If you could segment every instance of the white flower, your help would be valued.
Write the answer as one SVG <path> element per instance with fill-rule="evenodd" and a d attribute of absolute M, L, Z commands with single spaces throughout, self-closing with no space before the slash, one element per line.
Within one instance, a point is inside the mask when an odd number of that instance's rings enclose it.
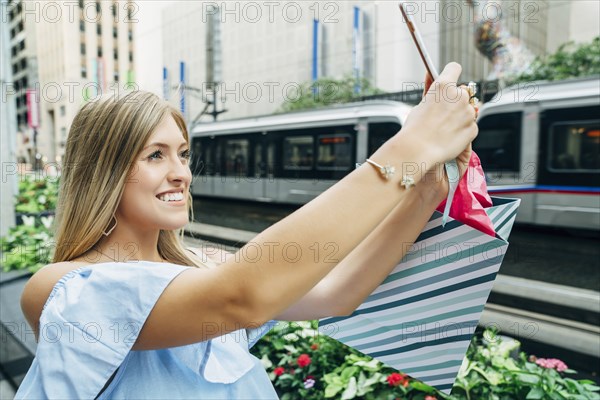
<path fill-rule="evenodd" d="M 37 200 L 39 204 L 45 204 L 47 200 L 46 196 L 42 195 L 40 195 Z"/>
<path fill-rule="evenodd" d="M 48 229 L 50 229 L 53 222 L 54 216 L 49 216 L 45 217 L 41 217 L 41 221 L 44 227 Z"/>
<path fill-rule="evenodd" d="M 23 225 L 33 227 L 35 223 L 35 217 L 33 216 L 22 216 Z"/>
<path fill-rule="evenodd" d="M 304 385 L 305 389 L 309 389 L 313 387 L 315 383 L 315 380 L 309 378 L 304 381 Z"/>

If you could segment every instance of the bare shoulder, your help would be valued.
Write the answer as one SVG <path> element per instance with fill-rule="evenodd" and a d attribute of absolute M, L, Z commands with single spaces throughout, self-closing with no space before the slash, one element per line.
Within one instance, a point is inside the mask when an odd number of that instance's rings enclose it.
<path fill-rule="evenodd" d="M 31 327 L 37 331 L 37 325 L 44 305 L 53 288 L 63 275 L 86 264 L 83 262 L 73 262 L 66 261 L 56 263 L 48 264 L 33 275 L 26 284 L 23 291 L 20 304 L 24 315 Z"/>

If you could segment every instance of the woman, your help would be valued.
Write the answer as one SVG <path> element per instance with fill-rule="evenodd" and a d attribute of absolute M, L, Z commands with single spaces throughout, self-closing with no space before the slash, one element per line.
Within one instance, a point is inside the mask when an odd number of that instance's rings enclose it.
<path fill-rule="evenodd" d="M 182 116 L 152 93 L 133 92 L 120 99 L 111 98 L 85 105 L 74 119 L 67 143 L 56 224 L 57 246 L 53 262 L 35 274 L 26 286 L 20 304 L 39 341 L 36 357 L 16 396 L 20 398 L 277 398 L 276 394 L 260 362 L 247 351 L 277 320 L 303 320 L 350 314 L 386 277 L 419 234 L 438 204 L 448 195 L 448 185 L 443 176 L 443 162 L 457 157 L 464 165 L 477 131 L 466 88 L 455 86 L 462 68 L 451 62 L 411 114 L 402 131 L 379 148 L 367 162 L 311 202 L 261 233 L 252 242 L 253 249 L 261 249 L 261 256 L 250 260 L 221 252 L 212 262 L 202 253 L 186 250 L 175 233 L 187 224 L 192 204 L 190 195 L 189 138 Z M 369 162 L 394 165 L 397 173 L 376 169 Z M 282 249 L 291 243 L 298 252 L 293 259 Z M 327 245 L 336 248 L 333 261 Z"/>

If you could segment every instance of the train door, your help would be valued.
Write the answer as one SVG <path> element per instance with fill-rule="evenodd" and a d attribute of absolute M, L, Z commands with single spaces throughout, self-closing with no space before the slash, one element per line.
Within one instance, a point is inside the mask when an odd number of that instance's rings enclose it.
<path fill-rule="evenodd" d="M 538 185 L 538 193 L 536 205 L 536 223 L 547 225 L 598 230 L 600 225 L 600 105 L 547 109 L 540 114 L 540 134 Z"/>
<path fill-rule="evenodd" d="M 255 179 L 255 200 L 268 202 L 276 200 L 275 199 L 269 185 L 273 185 L 274 179 L 275 157 L 275 143 L 272 139 L 272 135 L 269 135 L 266 131 L 256 135 L 253 141 L 253 149 L 254 153 L 253 162 L 253 175 Z"/>
<path fill-rule="evenodd" d="M 215 171 L 214 158 L 214 149 L 215 141 L 208 137 L 197 137 L 192 139 L 191 148 L 191 161 L 190 168 L 192 173 L 192 177 L 191 194 L 197 196 L 214 195 L 214 175 Z"/>
<path fill-rule="evenodd" d="M 238 134 L 234 135 L 221 136 L 219 141 L 221 142 L 223 155 L 221 179 L 215 182 L 215 195 L 229 198 L 248 199 L 252 199 L 261 194 L 263 190 L 257 191 L 258 186 L 256 180 L 252 173 L 252 161 L 253 157 L 252 144 L 252 139 L 257 135 L 253 134 Z"/>

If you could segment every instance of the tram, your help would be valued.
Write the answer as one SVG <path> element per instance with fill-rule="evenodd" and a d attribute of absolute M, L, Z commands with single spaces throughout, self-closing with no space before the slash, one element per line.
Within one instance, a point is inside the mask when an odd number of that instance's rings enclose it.
<path fill-rule="evenodd" d="M 478 117 L 479 133 L 473 145 L 482 162 L 491 195 L 522 198 L 517 223 L 600 232 L 600 79 L 596 77 L 555 82 L 531 82 L 504 89 L 482 107 Z M 400 102 L 377 100 L 318 109 L 197 125 L 191 132 L 193 181 L 192 192 L 193 196 L 212 197 L 298 205 L 307 203 L 353 170 L 356 162 L 362 162 L 400 130 L 412 106 Z"/>
<path fill-rule="evenodd" d="M 600 76 L 590 78 L 551 82 L 531 82 L 514 86 L 501 91 L 481 108 L 478 119 L 479 133 L 472 146 L 480 158 L 485 172 L 490 194 L 522 198 L 516 222 L 524 224 L 572 229 L 582 229 L 600 232 Z"/>
<path fill-rule="evenodd" d="M 402 103 L 390 101 L 369 101 L 360 103 L 352 103 L 312 110 L 233 120 L 197 125 L 191 132 L 192 161 L 191 166 L 193 174 L 192 195 L 299 205 L 307 203 L 355 169 L 356 162 L 363 161 L 386 141 L 400 130 L 412 106 Z"/>

